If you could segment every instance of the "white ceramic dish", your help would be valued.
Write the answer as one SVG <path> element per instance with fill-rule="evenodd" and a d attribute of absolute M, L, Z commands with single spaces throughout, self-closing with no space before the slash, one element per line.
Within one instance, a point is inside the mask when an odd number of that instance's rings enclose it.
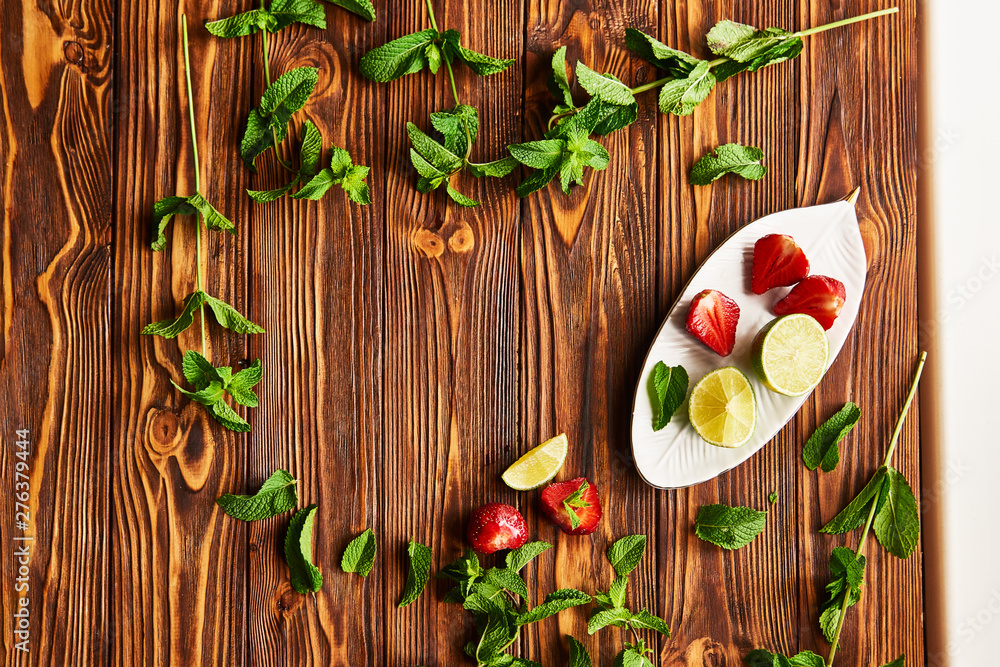
<path fill-rule="evenodd" d="M 643 364 L 633 404 L 632 453 L 639 473 L 646 482 L 658 488 L 679 488 L 707 481 L 745 461 L 766 444 L 795 414 L 809 396 L 787 397 L 768 390 L 754 375 L 750 362 L 751 343 L 759 329 L 774 318 L 773 305 L 790 291 L 790 287 L 773 289 L 761 296 L 753 294 L 749 286 L 753 247 L 758 238 L 772 233 L 791 234 L 810 260 L 810 274 L 833 277 L 845 284 L 846 305 L 828 333 L 831 365 L 853 326 L 863 294 L 866 272 L 866 256 L 853 203 L 842 201 L 834 203 L 779 212 L 750 223 L 729 237 L 699 268 L 684 289 L 659 330 Z M 757 397 L 757 422 L 754 434 L 744 446 L 730 449 L 713 446 L 701 439 L 688 422 L 686 401 L 663 430 L 652 431 L 652 406 L 647 385 L 653 366 L 661 360 L 669 366 L 682 365 L 689 375 L 690 388 L 709 371 L 728 365 L 739 367 L 750 379 Z M 717 289 L 735 300 L 741 308 L 734 352 L 723 359 L 689 334 L 684 327 L 692 298 L 703 289 Z"/>

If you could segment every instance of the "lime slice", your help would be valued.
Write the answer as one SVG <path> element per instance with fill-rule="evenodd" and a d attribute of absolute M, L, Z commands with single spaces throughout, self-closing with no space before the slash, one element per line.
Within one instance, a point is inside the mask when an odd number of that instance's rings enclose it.
<path fill-rule="evenodd" d="M 753 389 L 747 376 L 736 367 L 724 367 L 708 373 L 693 388 L 689 402 L 689 419 L 698 434 L 709 443 L 717 446 L 731 448 L 740 447 L 748 441 L 754 432 L 756 417 L 756 402 Z"/>
<path fill-rule="evenodd" d="M 826 332 L 817 320 L 811 316 L 803 314 L 792 314 L 772 320 L 756 335 L 752 348 L 752 356 L 754 371 L 762 382 L 771 390 L 787 396 L 801 396 L 813 389 L 821 380 L 827 368 L 829 357 L 829 346 Z"/>
<path fill-rule="evenodd" d="M 503 481 L 511 488 L 517 490 L 529 490 L 537 488 L 552 480 L 556 475 L 564 463 L 568 449 L 568 440 L 564 432 L 535 447 L 522 456 L 505 471 L 502 476 Z"/>

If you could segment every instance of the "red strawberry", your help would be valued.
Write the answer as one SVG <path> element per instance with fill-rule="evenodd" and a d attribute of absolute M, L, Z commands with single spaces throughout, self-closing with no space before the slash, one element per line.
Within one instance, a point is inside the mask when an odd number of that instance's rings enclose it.
<path fill-rule="evenodd" d="M 581 535 L 593 533 L 602 516 L 601 506 L 596 488 L 583 477 L 568 481 L 553 483 L 544 489 L 541 496 L 542 508 L 547 517 L 560 527 L 563 532 L 573 535 Z"/>
<path fill-rule="evenodd" d="M 735 338 L 740 309 L 736 302 L 717 290 L 705 290 L 694 297 L 687 317 L 686 330 L 718 354 L 724 357 L 731 353 L 735 344 Z"/>
<path fill-rule="evenodd" d="M 779 234 L 769 234 L 757 240 L 754 247 L 751 284 L 752 290 L 758 296 L 775 287 L 793 285 L 808 276 L 810 268 L 809 262 L 804 253 L 791 236 Z"/>
<path fill-rule="evenodd" d="M 815 275 L 804 279 L 796 285 L 785 297 L 775 304 L 774 311 L 778 316 L 796 313 L 811 315 L 827 330 L 832 326 L 844 305 L 846 297 L 845 286 L 839 281 L 825 276 Z"/>
<path fill-rule="evenodd" d="M 473 513 L 466 527 L 466 537 L 471 546 L 477 551 L 484 554 L 490 554 L 500 550 L 518 548 L 526 543 L 528 536 L 528 530 L 523 516 L 512 506 L 500 503 L 489 503 L 476 509 Z"/>

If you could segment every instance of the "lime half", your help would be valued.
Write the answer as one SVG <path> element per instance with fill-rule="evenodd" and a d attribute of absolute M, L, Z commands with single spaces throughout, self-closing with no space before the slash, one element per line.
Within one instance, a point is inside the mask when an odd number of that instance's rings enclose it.
<path fill-rule="evenodd" d="M 811 316 L 803 314 L 790 314 L 771 321 L 757 334 L 752 347 L 752 356 L 754 371 L 762 382 L 771 390 L 787 396 L 801 396 L 813 389 L 821 380 L 826 371 L 829 357 L 829 346 L 826 332 L 817 320 Z"/>
<path fill-rule="evenodd" d="M 754 391 L 747 376 L 736 367 L 724 367 L 708 373 L 693 388 L 689 402 L 689 419 L 698 434 L 709 443 L 720 447 L 735 448 L 744 445 L 754 433 L 756 417 L 756 403 Z"/>
<path fill-rule="evenodd" d="M 568 440 L 564 432 L 535 447 L 521 457 L 506 470 L 502 476 L 503 481 L 511 488 L 517 490 L 529 490 L 537 488 L 552 480 L 561 468 L 565 460 L 568 449 Z"/>

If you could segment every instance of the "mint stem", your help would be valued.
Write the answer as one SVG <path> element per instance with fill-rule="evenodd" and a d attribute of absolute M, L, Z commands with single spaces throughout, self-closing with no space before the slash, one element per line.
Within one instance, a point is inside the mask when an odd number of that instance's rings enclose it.
<path fill-rule="evenodd" d="M 839 27 L 899 12 L 897 7 L 872 12 L 792 33 L 787 37 L 803 37 L 822 32 Z M 674 79 L 676 77 L 665 77 L 631 89 L 632 94 L 638 94 L 658 87 Z M 730 59 L 725 57 L 720 57 L 709 62 L 710 67 L 714 67 Z"/>
<path fill-rule="evenodd" d="M 261 30 L 262 40 L 263 61 L 265 74 L 266 87 L 270 86 L 271 81 L 269 69 L 268 49 L 267 40 L 267 29 Z M 295 173 L 295 170 L 287 163 L 283 161 L 279 153 L 279 145 L 273 126 L 270 130 L 276 158 L 279 164 L 285 169 L 290 172 Z M 261 0 L 261 9 L 265 9 L 264 0 Z"/>
<path fill-rule="evenodd" d="M 926 350 L 920 355 L 911 386 L 893 431 L 883 466 L 888 466 L 895 450 L 902 427 L 916 393 L 927 355 Z M 845 620 L 850 598 L 849 591 L 846 590 L 840 612 L 837 628 L 831 645 L 831 649 L 826 663 L 827 667 L 831 667 L 838 648 L 839 640 Z M 873 501 L 868 517 L 855 554 L 856 559 L 863 555 L 866 540 L 872 525 L 878 503 Z"/>
<path fill-rule="evenodd" d="M 197 136 L 194 112 L 192 87 L 190 71 L 189 47 L 186 14 L 182 14 L 182 31 L 186 82 L 188 102 L 188 112 L 190 121 L 192 149 L 195 172 L 195 191 L 201 195 L 200 180 L 200 166 L 197 143 Z M 201 216 L 199 213 L 196 217 L 196 260 L 197 266 L 196 270 L 197 288 L 199 292 L 203 290 L 203 275 L 201 245 L 202 228 L 201 223 Z M 202 350 L 202 356 L 207 358 L 206 329 L 204 303 L 200 307 L 200 315 Z"/>
<path fill-rule="evenodd" d="M 445 63 L 449 78 L 454 101 L 456 106 L 460 104 L 452 67 L 449 59 L 444 55 L 443 50 L 441 56 Z M 435 15 L 430 0 L 425 0 L 429 20 L 434 31 L 440 34 Z"/>

